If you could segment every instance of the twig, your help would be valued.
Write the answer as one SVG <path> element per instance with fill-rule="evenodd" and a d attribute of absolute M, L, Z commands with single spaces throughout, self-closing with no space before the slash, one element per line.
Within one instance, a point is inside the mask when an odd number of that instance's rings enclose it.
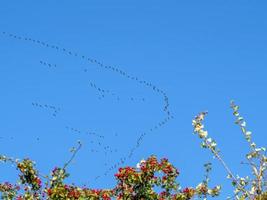
<path fill-rule="evenodd" d="M 79 140 L 78 143 L 78 147 L 73 149 L 72 153 L 73 153 L 71 157 L 68 162 L 65 163 L 63 169 L 64 171 L 66 168 L 72 161 L 75 157 L 77 153 L 81 148 L 82 146 L 82 144 Z"/>

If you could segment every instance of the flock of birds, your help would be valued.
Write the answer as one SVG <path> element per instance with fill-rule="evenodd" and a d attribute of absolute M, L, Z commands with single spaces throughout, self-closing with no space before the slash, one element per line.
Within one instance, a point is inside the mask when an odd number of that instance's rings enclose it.
<path fill-rule="evenodd" d="M 95 132 L 89 131 L 83 131 L 79 129 L 71 127 L 66 126 L 66 129 L 74 133 L 79 134 L 83 134 L 90 135 L 91 140 L 90 141 L 92 149 L 91 147 L 90 152 L 93 153 L 99 153 L 101 152 L 100 148 L 102 148 L 102 152 L 106 155 L 104 156 L 109 156 L 109 154 L 116 153 L 118 152 L 118 150 L 114 148 L 113 148 L 109 145 L 108 144 L 104 144 L 105 140 L 105 136 L 99 134 Z M 108 163 L 105 163 L 105 167 L 107 164 Z M 93 148 L 94 147 L 96 148 Z"/>
<path fill-rule="evenodd" d="M 45 109 L 51 111 L 52 111 L 52 116 L 56 117 L 58 114 L 60 110 L 60 108 L 58 107 L 56 107 L 52 105 L 45 104 L 41 104 L 36 102 L 32 102 L 32 106 L 37 107 L 35 108 Z"/>
<path fill-rule="evenodd" d="M 97 98 L 102 99 L 106 97 L 106 96 L 110 96 L 117 100 L 118 101 L 119 101 L 123 98 L 122 97 L 113 92 L 108 89 L 104 89 L 98 86 L 93 82 L 90 82 L 89 86 L 97 91 L 98 91 L 99 95 L 99 97 Z M 130 97 L 126 100 L 133 101 L 140 101 L 144 102 L 145 100 L 145 98 L 144 97 L 140 98 L 132 97 Z"/>
<path fill-rule="evenodd" d="M 160 120 L 156 123 L 150 126 L 147 130 L 143 130 L 138 136 L 136 140 L 132 146 L 127 153 L 123 156 L 116 162 L 110 166 L 108 166 L 108 163 L 105 163 L 106 169 L 104 173 L 105 177 L 107 174 L 125 163 L 127 159 L 131 159 L 134 154 L 141 144 L 143 140 L 147 135 L 160 128 L 169 122 L 173 117 L 173 116 L 170 110 L 169 98 L 166 93 L 166 92 L 150 82 L 129 74 L 129 73 L 117 67 L 107 65 L 97 60 L 78 53 L 66 48 L 56 45 L 47 43 L 40 40 L 35 39 L 28 37 L 23 37 L 12 33 L 2 32 L 2 34 L 10 38 L 11 38 L 35 44 L 45 48 L 49 48 L 62 53 L 68 56 L 76 57 L 85 61 L 98 67 L 102 70 L 106 70 L 123 77 L 133 82 L 138 85 L 150 90 L 163 99 L 163 105 L 161 109 L 165 116 L 164 118 Z M 79 129 L 68 126 L 64 127 L 69 131 L 76 134 L 86 134 L 92 136 L 93 139 L 90 141 L 92 145 L 98 146 L 98 149 L 102 148 L 102 152 L 107 156 L 111 153 L 118 153 L 118 150 L 113 148 L 106 144 L 104 144 L 105 136 L 98 134 L 94 132 L 87 131 L 83 131 Z M 115 100 L 120 101 L 121 97 L 113 92 L 109 90 L 101 88 L 94 83 L 90 82 L 89 86 L 99 92 L 99 99 L 103 99 L 104 97 L 109 95 L 113 97 Z M 32 105 L 33 107 L 45 109 L 51 112 L 55 118 L 61 109 L 52 105 L 44 104 L 33 102 Z M 56 64 L 52 64 L 44 61 L 40 61 L 40 64 L 50 68 L 55 68 L 58 66 Z M 145 101 L 145 97 L 139 98 L 129 97 L 128 100 L 133 101 Z M 101 151 L 93 148 L 90 151 L 93 153 L 98 153 Z M 88 72 L 89 66 L 83 69 L 84 74 Z M 95 180 L 99 179 L 102 176 L 96 176 Z M 108 140 L 106 143 L 111 143 Z"/>
<path fill-rule="evenodd" d="M 40 60 L 40 64 L 46 66 L 50 68 L 55 68 L 58 66 L 55 64 L 53 64 Z"/>

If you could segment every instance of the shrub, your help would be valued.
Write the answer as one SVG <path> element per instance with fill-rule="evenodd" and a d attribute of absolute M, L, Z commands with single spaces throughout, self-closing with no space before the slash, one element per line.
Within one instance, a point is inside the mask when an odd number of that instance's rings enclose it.
<path fill-rule="evenodd" d="M 231 107 L 236 120 L 235 122 L 240 128 L 244 136 L 250 147 L 250 151 L 246 155 L 247 164 L 251 167 L 253 177 L 245 176 L 247 177 L 241 177 L 234 175 L 228 166 L 222 158 L 218 149 L 217 144 L 215 140 L 208 136 L 208 131 L 204 130 L 204 126 L 202 122 L 207 114 L 207 112 L 202 112 L 196 116 L 192 123 L 194 129 L 194 133 L 197 134 L 202 141 L 201 146 L 210 150 L 213 155 L 221 162 L 227 173 L 227 178 L 231 180 L 234 188 L 234 195 L 235 199 L 266 200 L 267 196 L 266 189 L 267 191 L 267 182 L 266 173 L 267 165 L 266 148 L 262 147 L 257 147 L 256 143 L 252 142 L 251 132 L 247 128 L 244 118 L 240 115 L 239 111 L 239 107 L 232 100 Z"/>

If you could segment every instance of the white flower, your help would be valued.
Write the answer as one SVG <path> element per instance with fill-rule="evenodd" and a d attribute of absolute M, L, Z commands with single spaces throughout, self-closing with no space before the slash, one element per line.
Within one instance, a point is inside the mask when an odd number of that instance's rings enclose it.
<path fill-rule="evenodd" d="M 206 138 L 208 134 L 208 132 L 206 131 L 201 130 L 200 132 L 199 130 L 199 137 L 202 138 Z"/>
<path fill-rule="evenodd" d="M 245 121 L 240 124 L 243 128 L 244 127 L 246 126 L 246 122 Z"/>
<path fill-rule="evenodd" d="M 249 131 L 248 131 L 244 134 L 247 136 L 251 136 L 252 133 Z"/>
<path fill-rule="evenodd" d="M 210 146 L 211 144 L 211 147 L 216 147 L 217 146 L 216 142 L 212 141 L 214 142 L 211 142 Z"/>
<path fill-rule="evenodd" d="M 137 169 L 140 169 L 141 165 L 140 167 L 140 163 L 137 163 L 136 166 Z"/>
<path fill-rule="evenodd" d="M 139 163 L 136 164 L 136 168 L 140 169 L 142 164 L 146 162 L 143 158 Z"/>
<path fill-rule="evenodd" d="M 254 142 L 249 145 L 253 148 L 257 147 L 256 146 L 256 144 Z"/>
<path fill-rule="evenodd" d="M 212 138 L 208 138 L 207 141 L 209 143 L 213 142 L 212 141 Z"/>

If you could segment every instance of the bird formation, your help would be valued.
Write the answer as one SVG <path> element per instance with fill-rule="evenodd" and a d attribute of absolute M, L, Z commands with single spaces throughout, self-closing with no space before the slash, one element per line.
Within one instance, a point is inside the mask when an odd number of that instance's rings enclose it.
<path fill-rule="evenodd" d="M 95 146 L 95 148 L 91 148 L 90 151 L 92 153 L 103 153 L 107 159 L 109 155 L 113 153 L 118 153 L 118 150 L 113 148 L 109 145 L 106 145 L 110 142 L 106 140 L 105 136 L 101 135 L 91 131 L 83 131 L 79 129 L 67 126 L 66 127 L 67 130 L 77 134 L 83 134 L 90 135 L 91 140 L 92 139 L 91 135 L 92 136 L 96 138 L 90 141 L 92 147 Z M 107 164 L 108 163 L 105 163 L 105 167 Z"/>
<path fill-rule="evenodd" d="M 52 105 L 45 104 L 41 104 L 36 102 L 32 102 L 32 106 L 36 107 L 37 108 L 46 109 L 52 111 L 52 116 L 55 117 L 56 117 L 60 110 L 61 109 Z"/>
<path fill-rule="evenodd" d="M 102 99 L 109 95 L 110 96 L 114 98 L 115 100 L 119 101 L 123 98 L 122 97 L 113 92 L 108 89 L 104 89 L 98 86 L 93 82 L 90 82 L 89 86 L 94 89 L 98 92 L 99 92 L 99 99 Z M 136 101 L 140 100 L 141 101 L 145 101 L 145 98 L 144 97 L 140 98 L 129 97 L 127 100 L 132 101 Z"/>
<path fill-rule="evenodd" d="M 107 174 L 123 164 L 125 164 L 124 163 L 126 159 L 130 159 L 133 155 L 135 151 L 139 148 L 144 138 L 149 132 L 142 132 L 134 144 L 135 145 L 131 148 L 126 157 L 122 157 L 119 161 L 112 165 L 105 171 L 104 175 L 108 175 Z M 165 118 L 165 119 L 161 121 L 153 127 L 149 129 L 150 132 L 154 131 L 160 127 L 166 124 L 172 117 L 172 116 L 169 118 Z M 100 178 L 102 176 L 97 176 L 96 179 Z"/>
<path fill-rule="evenodd" d="M 55 64 L 51 64 L 47 62 L 41 60 L 40 63 L 42 65 L 46 66 L 50 68 L 55 68 L 58 66 Z"/>
<path fill-rule="evenodd" d="M 152 125 L 148 130 L 142 131 L 135 142 L 133 146 L 129 150 L 127 154 L 119 159 L 119 161 L 112 165 L 105 171 L 104 175 L 106 175 L 112 170 L 121 165 L 125 163 L 126 160 L 131 158 L 136 150 L 140 147 L 144 138 L 150 133 L 156 130 L 164 125 L 170 121 L 173 117 L 169 108 L 170 107 L 169 100 L 168 96 L 167 96 L 166 92 L 150 82 L 131 75 L 125 71 L 117 67 L 113 66 L 107 65 L 97 60 L 75 52 L 66 48 L 51 44 L 38 40 L 32 38 L 19 36 L 17 35 L 5 32 L 1 32 L 5 35 L 11 38 L 22 40 L 28 42 L 33 43 L 42 47 L 50 48 L 54 50 L 62 53 L 68 56 L 73 56 L 81 59 L 91 64 L 93 64 L 103 70 L 106 70 L 123 77 L 129 80 L 134 82 L 139 85 L 152 91 L 156 94 L 163 99 L 163 105 L 162 110 L 165 115 L 163 119 L 158 121 L 156 124 Z M 105 90 L 99 87 L 94 83 L 90 82 L 90 87 L 94 88 L 99 91 L 101 99 L 108 95 L 108 94 L 115 97 L 119 102 L 120 97 L 114 93 L 109 90 Z M 56 66 L 40 60 L 40 63 L 49 67 Z M 77 133 L 81 133 L 81 130 L 75 129 L 69 127 L 68 129 L 73 132 Z M 35 102 L 34 106 L 44 107 L 44 105 L 39 104 Z M 83 72 L 87 73 L 89 68 L 84 68 Z M 57 115 L 56 109 L 54 109 L 53 117 Z M 134 101 L 134 97 L 130 97 L 130 101 Z M 102 176 L 97 176 L 96 179 L 100 178 Z M 146 101 L 143 97 L 141 101 Z"/>
<path fill-rule="evenodd" d="M 66 129 L 71 131 L 75 133 L 84 133 L 88 135 L 92 135 L 98 138 L 103 139 L 106 137 L 104 136 L 91 131 L 88 131 L 84 132 L 79 129 L 67 126 L 66 125 Z"/>
<path fill-rule="evenodd" d="M 91 82 L 90 83 L 90 87 L 96 90 L 97 92 L 98 90 L 99 95 L 99 99 L 101 99 L 105 97 L 105 95 L 110 94 L 110 92 L 109 90 L 105 90 L 97 86 L 96 85 L 95 83 Z M 115 94 L 113 93 L 111 93 L 112 96 L 115 96 Z M 119 100 L 119 99 L 118 95 L 116 99 Z"/>

